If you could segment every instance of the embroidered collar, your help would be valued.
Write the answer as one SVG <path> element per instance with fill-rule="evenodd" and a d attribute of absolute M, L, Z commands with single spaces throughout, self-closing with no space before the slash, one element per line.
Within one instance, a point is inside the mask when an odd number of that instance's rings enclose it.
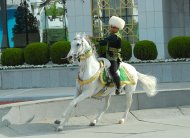
<path fill-rule="evenodd" d="M 90 78 L 86 80 L 82 80 L 79 78 L 79 74 L 78 77 L 78 79 L 77 80 L 81 87 L 82 86 L 88 84 L 92 82 L 99 77 L 99 75 L 101 72 L 103 68 L 103 62 L 102 61 L 98 62 L 100 63 L 100 69 Z"/>

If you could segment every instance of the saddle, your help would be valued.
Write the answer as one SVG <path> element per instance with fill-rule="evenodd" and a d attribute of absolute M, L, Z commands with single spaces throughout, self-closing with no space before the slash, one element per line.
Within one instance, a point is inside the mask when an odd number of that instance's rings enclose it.
<path fill-rule="evenodd" d="M 109 73 L 109 68 L 111 65 L 111 63 L 105 58 L 100 58 L 98 59 L 100 63 L 103 67 L 103 68 L 100 73 L 99 78 L 100 81 L 103 87 L 97 94 L 92 96 L 92 98 L 99 99 L 100 99 L 109 94 L 109 92 L 107 92 L 107 89 L 115 86 L 114 82 L 113 81 L 112 77 Z M 135 85 L 135 83 L 133 79 L 130 75 L 127 70 L 124 66 L 123 67 L 121 62 L 118 72 L 119 77 L 120 76 L 121 85 L 125 85 L 127 84 L 131 85 Z"/>
<path fill-rule="evenodd" d="M 113 79 L 110 73 L 109 72 L 109 68 L 111 64 L 110 64 L 109 60 L 108 60 L 104 58 L 103 58 L 98 59 L 102 61 L 99 62 L 103 62 L 102 64 L 104 65 L 104 69 L 101 72 L 99 77 L 100 81 L 102 84 L 103 85 L 109 87 L 113 87 L 115 86 L 113 80 Z M 135 84 L 133 80 L 130 76 L 130 75 L 125 67 L 120 64 L 119 70 L 117 72 L 120 77 L 121 85 L 130 84 L 128 85 L 133 85 Z"/>

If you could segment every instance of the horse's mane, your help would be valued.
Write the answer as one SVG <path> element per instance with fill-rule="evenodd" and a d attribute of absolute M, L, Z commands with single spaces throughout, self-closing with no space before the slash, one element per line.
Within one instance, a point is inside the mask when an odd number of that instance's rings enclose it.
<path fill-rule="evenodd" d="M 98 54 L 97 53 L 95 44 L 93 43 L 90 36 L 86 35 L 84 38 L 89 44 L 92 48 L 93 49 L 93 53 L 94 53 L 97 58 L 98 56 Z"/>

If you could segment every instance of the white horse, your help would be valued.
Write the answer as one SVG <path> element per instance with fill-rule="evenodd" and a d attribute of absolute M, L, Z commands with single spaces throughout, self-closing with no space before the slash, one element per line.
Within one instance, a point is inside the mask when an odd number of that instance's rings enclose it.
<path fill-rule="evenodd" d="M 55 121 L 55 124 L 58 124 L 57 130 L 62 131 L 65 124 L 68 120 L 72 112 L 74 107 L 80 102 L 86 99 L 91 97 L 100 98 L 104 98 L 105 100 L 105 105 L 103 109 L 97 116 L 90 124 L 90 126 L 92 126 L 96 125 L 108 108 L 110 104 L 111 93 L 115 91 L 115 87 L 107 87 L 107 89 L 105 89 L 105 85 L 102 84 L 99 78 L 102 71 L 104 67 L 107 68 L 111 65 L 110 64 L 108 60 L 101 58 L 104 62 L 104 66 L 103 67 L 101 63 L 100 65 L 100 60 L 101 59 L 97 59 L 95 52 L 92 47 L 90 42 L 88 41 L 87 40 L 85 36 L 77 35 L 76 36 L 72 42 L 70 51 L 67 56 L 68 60 L 69 58 L 70 63 L 72 63 L 79 60 L 79 71 L 78 78 L 76 82 L 76 89 L 77 91 L 75 97 L 71 102 L 62 115 L 61 119 Z M 137 82 L 139 79 L 141 83 L 143 88 L 148 96 L 154 96 L 156 93 L 156 86 L 157 82 L 155 77 L 139 73 L 136 70 L 133 66 L 123 62 L 119 65 L 122 66 L 129 73 L 131 80 L 132 84 L 123 84 L 122 86 L 123 90 L 126 94 L 126 108 L 125 112 L 123 116 L 119 121 L 119 124 L 123 124 L 127 118 L 131 106 L 132 100 L 132 95 L 136 88 Z M 106 92 L 102 92 L 103 89 Z M 103 93 L 99 94 L 101 92 Z"/>

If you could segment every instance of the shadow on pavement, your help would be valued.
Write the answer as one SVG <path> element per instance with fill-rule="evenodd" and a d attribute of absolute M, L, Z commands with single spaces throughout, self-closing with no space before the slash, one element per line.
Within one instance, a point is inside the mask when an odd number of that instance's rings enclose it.
<path fill-rule="evenodd" d="M 34 136 L 52 135 L 57 134 L 55 135 L 63 134 L 66 130 L 67 132 L 69 131 L 85 129 L 90 128 L 94 128 L 87 125 L 71 125 L 65 126 L 63 131 L 59 132 L 56 131 L 56 125 L 47 123 L 33 123 L 31 124 L 22 124 L 16 125 L 16 124 L 4 127 L 0 127 L 0 134 L 1 134 L 8 137 L 17 137 Z M 101 127 L 102 125 L 100 126 L 94 126 L 97 127 Z"/>

